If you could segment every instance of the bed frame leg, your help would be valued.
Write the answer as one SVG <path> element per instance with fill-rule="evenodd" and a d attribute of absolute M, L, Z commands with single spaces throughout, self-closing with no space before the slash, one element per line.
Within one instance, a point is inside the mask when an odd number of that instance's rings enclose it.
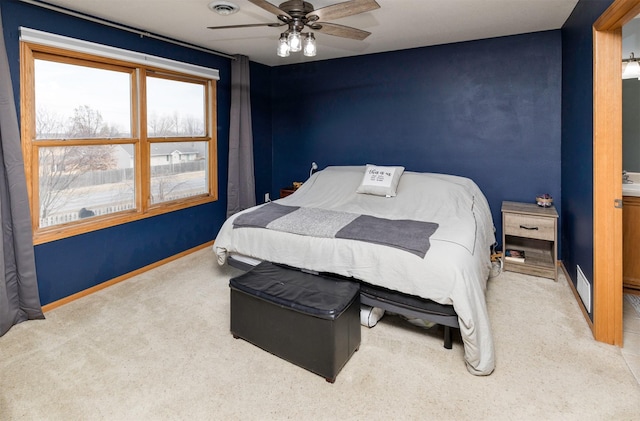
<path fill-rule="evenodd" d="M 452 349 L 452 329 L 448 326 L 444 325 L 444 347 L 447 349 Z"/>

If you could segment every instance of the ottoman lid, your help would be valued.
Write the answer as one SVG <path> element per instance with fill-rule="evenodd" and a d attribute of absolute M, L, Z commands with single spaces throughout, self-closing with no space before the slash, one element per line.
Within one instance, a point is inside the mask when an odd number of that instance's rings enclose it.
<path fill-rule="evenodd" d="M 323 275 L 316 275 L 277 265 L 270 262 L 262 262 L 248 272 L 229 280 L 230 287 L 279 305 L 307 314 L 326 319 L 336 319 L 359 295 L 359 283 Z"/>

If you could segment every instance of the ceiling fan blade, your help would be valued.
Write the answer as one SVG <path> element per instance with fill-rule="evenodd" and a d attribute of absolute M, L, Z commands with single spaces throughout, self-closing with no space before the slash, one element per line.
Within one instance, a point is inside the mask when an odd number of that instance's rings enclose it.
<path fill-rule="evenodd" d="M 249 2 L 273 14 L 277 16 L 279 15 L 283 15 L 290 18 L 292 16 L 289 16 L 286 12 L 274 5 L 270 3 L 265 0 L 249 0 Z"/>
<path fill-rule="evenodd" d="M 380 8 L 379 4 L 374 0 L 352 0 L 324 7 L 313 11 L 308 15 L 317 15 L 322 21 L 332 20 L 366 12 Z"/>
<path fill-rule="evenodd" d="M 257 27 L 264 26 L 275 27 L 284 26 L 285 24 L 286 23 L 282 23 L 278 22 L 279 23 L 270 23 L 250 24 L 232 25 L 224 26 L 220 26 L 208 27 L 208 29 L 229 29 L 236 28 Z"/>
<path fill-rule="evenodd" d="M 370 32 L 347 26 L 335 24 L 334 23 L 318 22 L 318 24 L 322 26 L 319 30 L 318 28 L 317 31 L 324 34 L 357 40 L 363 40 L 368 37 L 371 33 Z"/>

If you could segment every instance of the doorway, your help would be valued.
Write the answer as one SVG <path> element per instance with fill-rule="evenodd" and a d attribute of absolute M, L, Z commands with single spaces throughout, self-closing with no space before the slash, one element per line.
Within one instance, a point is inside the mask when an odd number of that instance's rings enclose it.
<path fill-rule="evenodd" d="M 620 178 L 622 171 L 622 90 L 621 77 L 622 43 L 622 26 L 640 13 L 640 0 L 616 0 L 600 17 L 593 26 L 593 167 L 594 281 L 593 335 L 596 340 L 619 346 L 623 346 L 622 229 L 622 209 L 615 206 L 616 200 L 622 200 L 622 187 Z"/>

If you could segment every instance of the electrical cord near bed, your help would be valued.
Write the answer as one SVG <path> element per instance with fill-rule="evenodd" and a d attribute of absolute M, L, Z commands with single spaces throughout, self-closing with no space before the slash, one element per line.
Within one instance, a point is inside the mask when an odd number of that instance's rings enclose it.
<path fill-rule="evenodd" d="M 491 263 L 491 268 L 489 276 L 492 278 L 497 276 L 500 275 L 503 269 L 503 266 L 502 253 L 498 253 L 499 257 L 494 261 L 493 259 Z"/>
<path fill-rule="evenodd" d="M 497 242 L 491 246 L 491 266 L 490 277 L 496 277 L 502 272 L 503 268 L 503 253 L 496 250 Z"/>

